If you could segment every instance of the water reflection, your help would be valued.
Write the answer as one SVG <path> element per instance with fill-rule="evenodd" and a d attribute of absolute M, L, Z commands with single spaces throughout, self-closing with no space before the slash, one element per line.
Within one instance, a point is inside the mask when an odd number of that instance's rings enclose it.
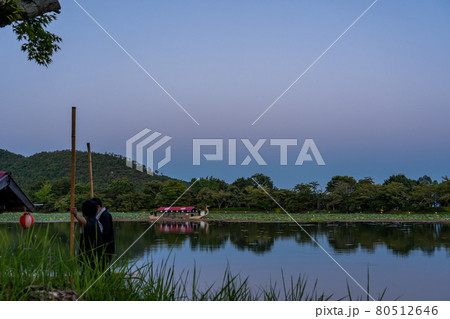
<path fill-rule="evenodd" d="M 159 262 L 168 257 L 176 259 L 177 271 L 181 274 L 185 269 L 191 270 L 193 265 L 198 266 L 204 283 L 213 283 L 221 280 L 225 267 L 229 265 L 234 273 L 249 277 L 252 288 L 266 285 L 269 281 L 280 282 L 280 269 L 289 279 L 291 275 L 296 278 L 300 274 L 319 279 L 318 290 L 334 293 L 337 298 L 346 296 L 348 279 L 347 275 L 328 258 L 296 224 L 284 223 L 233 223 L 221 222 L 189 221 L 180 223 L 170 222 L 157 223 L 150 230 L 151 222 L 115 222 L 117 253 L 122 253 L 147 229 L 143 237 L 130 249 L 128 258 L 141 266 L 152 260 Z M 405 300 L 446 300 L 450 294 L 448 282 L 443 279 L 449 268 L 450 256 L 450 224 L 426 223 L 422 224 L 404 223 L 308 223 L 301 226 L 320 242 L 330 254 L 334 254 L 337 259 L 364 287 L 368 268 L 370 268 L 371 291 L 379 293 L 388 287 L 387 301 L 400 297 Z M 70 223 L 52 223 L 48 224 L 36 224 L 31 230 L 38 236 L 42 236 L 47 230 L 68 246 Z M 8 237 L 13 242 L 15 236 L 25 231 L 17 224 L 0 224 L 0 241 Z M 352 288 L 357 295 L 358 286 Z"/>
<path fill-rule="evenodd" d="M 189 234 L 201 230 L 207 233 L 209 232 L 209 223 L 201 221 L 202 222 L 192 222 L 188 221 L 184 222 L 178 222 L 162 221 L 156 225 L 156 232 L 163 234 L 170 234 L 168 233 L 177 234 Z"/>
<path fill-rule="evenodd" d="M 297 225 L 289 223 L 238 223 L 195 221 L 177 222 L 165 222 L 155 224 L 135 245 L 131 251 L 133 255 L 142 253 L 151 248 L 174 247 L 180 247 L 186 244 L 193 250 L 200 250 L 213 251 L 223 249 L 228 242 L 238 250 L 251 252 L 260 255 L 271 251 L 278 240 L 292 239 L 300 245 L 314 245 L 312 241 Z M 411 252 L 419 250 L 426 254 L 432 256 L 438 249 L 444 249 L 450 252 L 450 224 L 428 223 L 420 224 L 404 223 L 311 223 L 302 225 L 306 231 L 320 242 L 326 242 L 337 253 L 357 253 L 360 249 L 367 253 L 373 253 L 377 247 L 385 247 L 393 254 L 399 256 L 408 256 Z M 115 222 L 115 228 L 117 247 L 116 252 L 124 251 L 152 223 L 146 222 Z M 35 224 L 33 231 L 38 235 L 43 232 L 49 227 L 50 233 L 55 235 L 63 242 L 69 242 L 69 223 L 51 223 L 47 224 Z M 14 237 L 23 230 L 16 224 L 0 224 L 0 234 L 1 238 Z"/>
<path fill-rule="evenodd" d="M 180 247 L 187 242 L 192 250 L 206 250 L 211 251 L 223 249 L 228 241 L 239 251 L 247 251 L 257 254 L 264 254 L 272 250 L 276 241 L 288 239 L 292 239 L 300 245 L 314 245 L 311 239 L 296 224 L 282 223 L 239 223 L 217 222 L 211 223 L 203 222 L 165 222 L 161 224 L 157 224 L 154 230 L 150 230 L 136 245 L 132 250 L 136 253 L 152 248 L 165 247 Z M 356 253 L 359 249 L 372 254 L 377 247 L 386 247 L 393 255 L 408 256 L 412 251 L 419 250 L 430 256 L 437 250 L 443 248 L 450 251 L 450 224 L 416 224 L 400 223 L 396 224 L 364 223 L 320 223 L 318 224 L 303 224 L 304 229 L 312 236 L 322 242 L 326 240 L 335 253 Z M 135 239 L 137 234 L 145 230 L 150 224 L 144 222 L 134 223 L 116 223 L 117 232 L 120 236 L 118 251 L 123 251 Z"/>

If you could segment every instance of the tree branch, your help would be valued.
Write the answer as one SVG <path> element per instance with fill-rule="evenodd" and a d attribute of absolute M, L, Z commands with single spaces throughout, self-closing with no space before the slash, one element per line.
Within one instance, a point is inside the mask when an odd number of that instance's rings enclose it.
<path fill-rule="evenodd" d="M 49 12 L 53 12 L 60 13 L 61 6 L 58 0 L 19 0 L 18 5 L 25 11 L 24 14 L 25 14 L 24 18 L 33 18 Z"/>
<path fill-rule="evenodd" d="M 41 16 L 46 13 L 53 12 L 59 13 L 61 8 L 60 4 L 58 0 L 0 0 L 0 28 L 11 24 L 16 21 L 31 19 Z"/>

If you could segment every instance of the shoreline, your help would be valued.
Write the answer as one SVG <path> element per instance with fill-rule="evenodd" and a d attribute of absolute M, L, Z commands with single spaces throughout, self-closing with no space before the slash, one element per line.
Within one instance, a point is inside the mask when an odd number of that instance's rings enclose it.
<path fill-rule="evenodd" d="M 220 222 L 231 223 L 289 223 L 296 224 L 297 222 L 302 224 L 311 223 L 391 223 L 395 224 L 402 223 L 439 223 L 450 224 L 450 220 L 388 220 L 390 219 L 382 220 L 373 219 L 361 220 L 322 220 L 318 221 L 308 220 L 285 221 L 281 220 L 277 221 L 276 220 L 270 221 L 262 220 L 240 219 L 209 219 L 201 220 L 172 219 L 164 219 L 157 222 L 171 221 L 174 222 L 212 222 L 216 223 Z M 122 222 L 152 222 L 152 220 L 148 220 L 144 219 L 140 220 L 136 219 L 116 219 L 113 221 Z"/>
<path fill-rule="evenodd" d="M 341 220 L 333 219 L 318 220 L 310 219 L 282 220 L 270 220 L 248 219 L 238 219 L 234 218 L 226 219 L 215 218 L 203 219 L 161 219 L 155 222 L 156 221 L 150 219 L 124 218 L 113 218 L 113 222 L 146 222 L 151 224 L 165 222 L 193 222 L 197 223 L 202 222 L 225 223 L 290 223 L 294 224 L 298 223 L 302 224 L 315 223 L 323 224 L 324 223 L 387 223 L 395 224 L 406 223 L 420 223 L 427 224 L 431 223 L 450 224 L 450 220 L 446 219 L 409 219 L 345 219 Z M 35 220 L 35 224 L 56 223 L 68 223 L 71 221 L 67 219 L 61 219 L 59 220 Z M 0 220 L 0 224 L 4 223 L 7 224 L 16 224 L 20 222 L 17 220 L 12 220 L 4 221 Z"/>

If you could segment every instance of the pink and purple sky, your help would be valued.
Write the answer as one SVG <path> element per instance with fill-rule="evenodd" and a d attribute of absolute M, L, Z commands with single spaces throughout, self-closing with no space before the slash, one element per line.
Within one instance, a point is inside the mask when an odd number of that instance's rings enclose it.
<path fill-rule="evenodd" d="M 260 172 L 272 177 L 277 186 L 289 188 L 300 182 L 319 181 L 322 185 L 334 175 L 371 176 L 379 183 L 392 174 L 403 173 L 412 179 L 426 174 L 436 179 L 449 174 L 450 150 L 450 2 L 443 0 L 380 0 L 253 126 L 253 121 L 374 1 L 178 1 L 85 1 L 78 1 L 197 120 L 200 126 L 193 122 L 73 1 L 62 0 L 62 12 L 49 29 L 63 38 L 61 49 L 48 69 L 28 61 L 9 26 L 0 30 L 0 84 L 2 124 L 0 128 L 0 148 L 25 155 L 70 148 L 70 106 L 78 108 L 77 146 L 83 151 L 88 140 L 96 152 L 110 152 L 125 155 L 125 141 L 146 127 L 172 137 L 172 161 L 161 170 L 164 174 L 183 179 L 212 175 L 231 182 L 238 177 Z M 326 163 L 323 167 L 310 162 L 302 166 L 293 166 L 300 147 L 290 149 L 288 166 L 279 166 L 279 149 L 265 144 L 261 151 L 269 165 L 228 166 L 226 162 L 212 162 L 197 166 L 192 165 L 192 138 L 248 138 L 254 142 L 261 138 L 313 138 Z M 238 153 L 238 164 L 247 154 L 242 147 Z"/>

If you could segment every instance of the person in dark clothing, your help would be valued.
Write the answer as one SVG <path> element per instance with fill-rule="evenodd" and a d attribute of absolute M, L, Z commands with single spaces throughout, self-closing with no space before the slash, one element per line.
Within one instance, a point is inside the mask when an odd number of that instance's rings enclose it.
<path fill-rule="evenodd" d="M 82 209 L 83 217 L 78 216 L 78 212 L 76 208 L 72 208 L 71 211 L 75 218 L 82 226 L 82 231 L 80 241 L 80 254 L 82 258 L 86 258 L 92 268 L 94 269 L 97 262 L 101 256 L 102 252 L 103 241 L 102 234 L 99 227 L 96 217 L 97 209 L 96 202 L 90 200 L 86 200 L 82 205 Z"/>
<path fill-rule="evenodd" d="M 93 197 L 95 198 L 90 199 L 97 204 L 97 211 L 96 218 L 98 221 L 100 229 L 102 233 L 103 242 L 105 246 L 104 257 L 104 262 L 110 263 L 115 252 L 115 242 L 113 224 L 113 220 L 111 215 L 103 205 L 101 199 Z"/>

